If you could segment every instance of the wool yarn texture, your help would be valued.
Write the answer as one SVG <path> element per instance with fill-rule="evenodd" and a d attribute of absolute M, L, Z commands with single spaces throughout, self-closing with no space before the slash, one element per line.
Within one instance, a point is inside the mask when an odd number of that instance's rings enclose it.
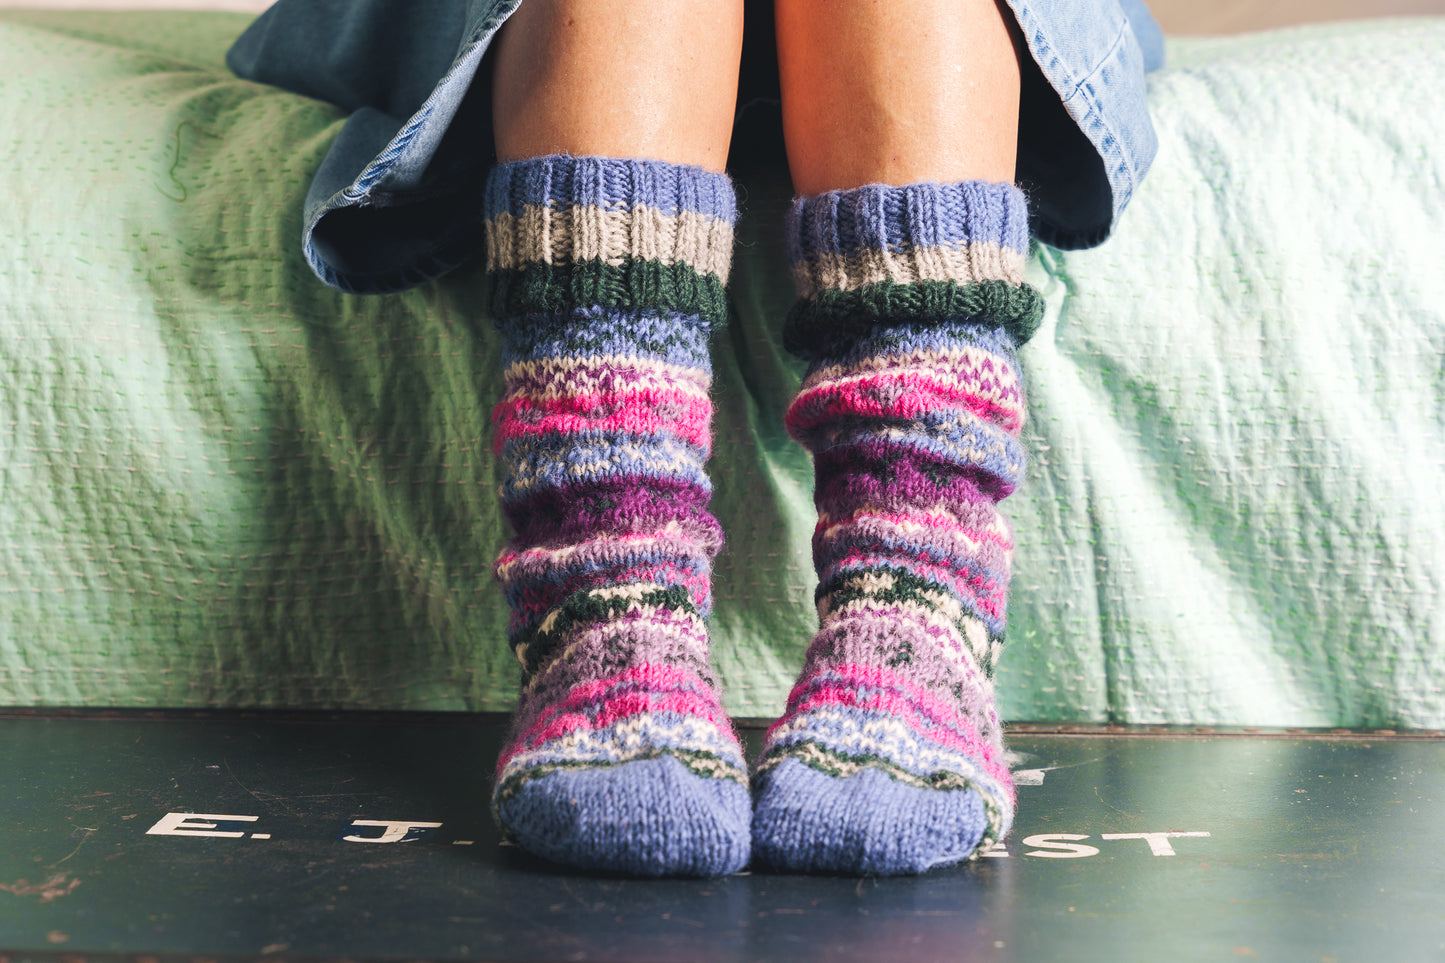
<path fill-rule="evenodd" d="M 485 203 L 488 296 L 503 342 L 504 394 L 493 415 L 496 451 L 504 471 L 501 502 L 515 535 L 494 565 L 511 610 L 509 640 L 524 672 L 511 741 L 498 760 L 492 812 L 508 837 L 541 857 L 585 868 L 645 875 L 720 875 L 738 870 L 748 862 L 750 803 L 746 761 L 722 705 L 708 653 L 712 561 L 722 544 L 721 528 L 707 509 L 712 488 L 703 467 L 711 448 L 709 332 L 723 321 L 737 201 L 725 175 L 656 162 L 557 156 L 498 165 L 489 177 Z"/>
<path fill-rule="evenodd" d="M 1023 477 L 1025 401 L 1015 346 L 1039 321 L 1039 297 L 1022 282 L 1028 239 L 1026 200 L 1012 184 L 967 183 L 872 186 L 799 199 L 791 209 L 786 234 L 799 300 L 788 320 L 787 343 L 810 362 L 802 386 L 786 415 L 787 430 L 813 454 L 818 520 L 813 539 L 820 624 L 782 718 L 769 730 L 755 780 L 753 858 L 782 869 L 891 875 L 921 872 L 984 852 L 1011 826 L 1015 796 L 1004 755 L 991 675 L 1004 635 L 1013 532 L 997 505 Z"/>

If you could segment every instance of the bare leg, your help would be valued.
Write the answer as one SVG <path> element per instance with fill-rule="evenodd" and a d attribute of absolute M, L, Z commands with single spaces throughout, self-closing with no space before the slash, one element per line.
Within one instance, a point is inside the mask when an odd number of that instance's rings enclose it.
<path fill-rule="evenodd" d="M 777 0 L 778 40 L 790 168 L 799 194 L 786 229 L 799 296 L 784 333 L 788 345 L 809 359 L 808 374 L 785 419 L 791 435 L 813 452 L 819 524 L 813 541 L 821 623 L 783 717 L 769 732 L 756 780 L 752 855 L 761 862 L 793 870 L 888 874 L 911 873 L 964 860 L 1008 831 L 1014 801 L 990 676 L 1002 638 L 1013 534 L 995 506 L 1022 478 L 1024 406 L 1012 334 L 1037 314 L 1037 298 L 1022 283 L 1028 209 L 1014 179 L 1020 73 L 1008 20 L 993 0 Z"/>
<path fill-rule="evenodd" d="M 743 24 L 741 0 L 527 0 L 504 26 L 499 36 L 494 71 L 494 111 L 497 151 L 502 161 L 554 154 L 647 158 L 723 171 L 734 117 Z"/>
<path fill-rule="evenodd" d="M 795 190 L 803 195 L 876 183 L 900 185 L 925 181 L 1013 181 L 1017 138 L 1020 73 L 1010 15 L 996 0 L 777 0 L 776 19 L 785 135 Z"/>

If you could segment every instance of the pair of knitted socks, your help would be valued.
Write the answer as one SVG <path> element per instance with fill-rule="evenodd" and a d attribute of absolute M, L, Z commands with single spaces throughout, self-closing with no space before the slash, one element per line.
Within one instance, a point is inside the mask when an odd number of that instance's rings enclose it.
<path fill-rule="evenodd" d="M 789 252 L 800 296 L 785 329 L 786 346 L 809 361 L 805 384 L 787 413 L 787 428 L 815 456 L 820 629 L 753 779 L 721 703 L 708 656 L 711 563 L 722 543 L 703 466 L 711 451 L 708 336 L 724 319 L 736 200 L 726 176 L 654 162 L 553 156 L 498 166 L 488 185 L 485 210 L 492 309 L 504 341 L 505 393 L 494 414 L 505 511 L 517 534 L 495 567 L 513 612 L 509 636 L 525 675 L 512 741 L 499 760 L 493 808 L 506 834 L 538 855 L 576 866 L 641 875 L 719 875 L 756 862 L 785 870 L 906 874 L 966 859 L 1006 832 L 1014 804 L 992 692 L 991 669 L 1001 639 L 1012 546 L 1010 528 L 995 507 L 1021 476 L 1023 400 L 1012 332 L 1036 312 L 1036 299 L 1021 278 L 1028 231 L 1023 197 L 1012 185 L 976 183 L 863 188 L 799 200 L 788 222 Z"/>

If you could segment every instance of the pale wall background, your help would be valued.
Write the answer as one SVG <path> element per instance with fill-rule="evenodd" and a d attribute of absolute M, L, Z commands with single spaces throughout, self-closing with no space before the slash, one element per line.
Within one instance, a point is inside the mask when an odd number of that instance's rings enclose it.
<path fill-rule="evenodd" d="M 1363 17 L 1445 15 L 1445 0 L 1212 0 L 1151 0 L 1150 5 L 1167 33 L 1179 35 L 1192 34 L 1231 33 L 1300 23 Z M 201 9 L 260 12 L 270 5 L 271 0 L 0 0 L 0 7 L 16 7 L 66 9 Z"/>

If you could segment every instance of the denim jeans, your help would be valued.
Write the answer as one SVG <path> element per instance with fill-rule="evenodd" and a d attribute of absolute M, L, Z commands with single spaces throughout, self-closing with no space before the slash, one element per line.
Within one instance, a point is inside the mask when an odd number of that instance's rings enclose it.
<path fill-rule="evenodd" d="M 390 292 L 429 280 L 481 255 L 481 192 L 492 156 L 490 93 L 482 60 L 498 29 L 523 0 L 279 0 L 250 26 L 230 50 L 227 62 L 239 76 L 335 103 L 351 113 L 314 177 L 305 202 L 303 243 L 307 261 L 322 281 L 346 291 Z M 1105 240 L 1152 161 L 1157 145 L 1145 102 L 1145 71 L 1162 63 L 1163 36 L 1141 0 L 1008 0 L 1034 61 L 1024 69 L 1017 178 L 1030 197 L 1030 229 L 1039 240 L 1061 247 L 1090 247 Z M 768 0 L 749 0 L 749 15 L 771 16 Z"/>

